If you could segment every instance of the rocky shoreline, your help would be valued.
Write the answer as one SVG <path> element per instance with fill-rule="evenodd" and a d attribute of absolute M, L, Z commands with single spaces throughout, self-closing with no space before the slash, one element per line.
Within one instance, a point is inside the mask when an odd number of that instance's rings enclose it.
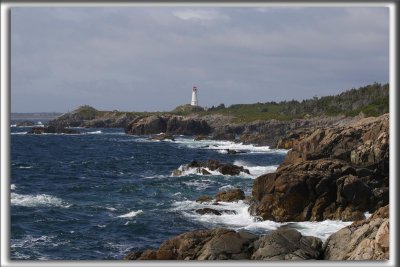
<path fill-rule="evenodd" d="M 315 237 L 303 235 L 295 229 L 283 227 L 274 231 L 270 231 L 263 235 L 257 235 L 244 231 L 237 231 L 221 228 L 193 231 L 181 234 L 162 243 L 158 249 L 150 249 L 143 251 L 137 251 L 129 253 L 123 258 L 127 260 L 267 260 L 272 261 L 281 260 L 389 260 L 389 207 L 385 206 L 378 210 L 368 219 L 357 221 L 333 234 L 323 243 L 321 239 Z"/>
<path fill-rule="evenodd" d="M 153 249 L 142 252 L 131 252 L 124 259 L 202 259 L 243 259 L 266 260 L 288 259 L 295 260 L 303 259 L 350 260 L 384 260 L 389 258 L 388 234 L 389 230 L 388 210 L 389 198 L 389 114 L 366 118 L 361 114 L 355 117 L 319 117 L 286 121 L 256 121 L 248 123 L 232 123 L 230 116 L 218 115 L 199 116 L 195 114 L 184 116 L 161 114 L 145 116 L 109 115 L 100 117 L 85 115 L 75 112 L 50 121 L 49 125 L 58 129 L 69 126 L 92 127 L 125 127 L 125 134 L 138 135 L 146 135 L 155 140 L 174 140 L 175 135 L 194 135 L 196 140 L 213 139 L 290 149 L 285 159 L 275 172 L 262 175 L 255 179 L 251 196 L 241 196 L 233 201 L 244 199 L 250 204 L 249 213 L 258 218 L 280 222 L 319 221 L 332 220 L 355 221 L 352 225 L 342 229 L 329 237 L 325 243 L 315 237 L 304 236 L 294 229 L 280 229 L 258 236 L 248 233 L 219 228 L 185 233 L 164 242 L 158 250 Z M 212 171 L 217 171 L 223 174 L 234 175 L 246 171 L 243 167 L 215 162 L 198 162 L 194 161 L 174 171 L 172 175 L 180 175 L 185 171 L 192 169 L 206 176 Z M 210 214 L 219 215 L 230 210 L 220 211 L 209 208 L 195 211 L 200 214 Z M 374 213 L 369 219 L 365 219 L 365 212 Z M 211 201 L 212 197 L 204 196 L 201 201 Z M 225 191 L 222 195 L 231 193 Z"/>
<path fill-rule="evenodd" d="M 124 259 L 131 260 L 224 260 L 228 259 L 255 260 L 304 260 L 308 259 L 329 260 L 389 260 L 389 115 L 385 114 L 381 116 L 338 122 L 328 126 L 298 130 L 296 134 L 289 132 L 279 143 L 291 148 L 284 161 L 275 172 L 259 176 L 254 182 L 252 195 L 246 198 L 241 190 L 221 192 L 215 196 L 215 201 L 235 201 L 245 199 L 250 205 L 249 212 L 260 219 L 281 222 L 337 220 L 354 221 L 352 225 L 346 227 L 331 235 L 324 243 L 318 238 L 304 235 L 289 226 L 278 229 L 259 236 L 246 232 L 221 228 L 195 231 L 184 233 L 166 241 L 157 249 L 129 253 Z M 185 167 L 197 168 L 201 171 L 210 164 L 193 162 Z M 197 213 L 219 215 L 216 210 L 204 209 Z M 197 201 L 202 202 L 214 201 L 211 197 L 205 196 Z M 365 218 L 365 212 L 373 213 L 370 218 Z"/>

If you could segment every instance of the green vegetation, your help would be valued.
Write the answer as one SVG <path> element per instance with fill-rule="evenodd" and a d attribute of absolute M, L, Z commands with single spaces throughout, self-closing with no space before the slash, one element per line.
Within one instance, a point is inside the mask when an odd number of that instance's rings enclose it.
<path fill-rule="evenodd" d="M 313 117 L 322 115 L 331 116 L 339 115 L 354 116 L 362 112 L 367 116 L 377 116 L 389 112 L 389 84 L 380 85 L 379 82 L 356 89 L 352 89 L 335 96 L 315 97 L 312 99 L 304 100 L 300 102 L 295 100 L 287 101 L 283 101 L 278 103 L 272 102 L 249 104 L 236 104 L 225 108 L 221 105 L 217 108 L 211 109 L 201 114 L 218 114 L 231 115 L 235 117 L 234 122 L 248 122 L 256 120 L 268 120 L 272 119 L 281 120 L 289 120 L 299 118 Z"/>
<path fill-rule="evenodd" d="M 177 115 L 186 115 L 197 112 L 201 112 L 205 109 L 199 106 L 193 106 L 189 104 L 185 104 L 187 105 L 182 105 L 178 106 L 173 110 L 170 112 Z"/>
<path fill-rule="evenodd" d="M 334 116 L 338 115 L 355 116 L 361 112 L 368 116 L 377 116 L 389 112 L 389 84 L 383 84 L 375 83 L 357 89 L 353 88 L 338 95 L 333 96 L 315 97 L 311 99 L 300 101 L 293 100 L 289 101 L 258 103 L 252 104 L 235 104 L 227 107 L 223 104 L 210 108 L 207 110 L 201 107 L 195 107 L 188 104 L 179 106 L 170 112 L 135 112 L 111 111 L 100 111 L 90 106 L 85 105 L 78 108 L 74 112 L 78 113 L 88 119 L 98 118 L 111 113 L 118 115 L 125 114 L 135 116 L 166 115 L 164 114 L 183 115 L 196 114 L 203 116 L 213 114 L 229 115 L 234 117 L 233 122 L 249 122 L 257 120 L 288 120 L 321 116 Z"/>

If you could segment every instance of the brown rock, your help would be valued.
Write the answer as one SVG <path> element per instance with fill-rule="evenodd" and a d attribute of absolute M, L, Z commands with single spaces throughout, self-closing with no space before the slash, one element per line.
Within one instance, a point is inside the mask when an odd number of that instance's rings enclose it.
<path fill-rule="evenodd" d="M 231 202 L 245 199 L 245 196 L 243 190 L 242 190 L 238 188 L 234 189 L 230 189 L 226 191 L 222 191 L 217 193 L 215 197 L 216 201 L 229 202 Z"/>
<path fill-rule="evenodd" d="M 254 242 L 254 252 L 251 257 L 252 260 L 297 260 L 320 259 L 322 255 L 322 241 L 318 238 L 314 237 L 304 236 L 295 229 L 288 229 L 282 228 L 277 230 L 269 232 Z"/>
<path fill-rule="evenodd" d="M 212 200 L 213 199 L 209 196 L 203 195 L 204 196 L 200 196 L 196 201 L 197 202 L 203 203 L 204 202 L 211 202 Z"/>
<path fill-rule="evenodd" d="M 342 229 L 330 236 L 324 245 L 324 259 L 331 260 L 389 260 L 389 221 L 387 212 L 389 206 L 387 206 L 377 211 L 368 219 L 356 222 L 349 226 Z"/>

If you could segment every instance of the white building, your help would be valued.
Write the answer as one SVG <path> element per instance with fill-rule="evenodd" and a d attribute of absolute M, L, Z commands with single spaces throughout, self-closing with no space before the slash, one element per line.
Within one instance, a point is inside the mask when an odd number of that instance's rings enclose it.
<path fill-rule="evenodd" d="M 197 90 L 197 87 L 195 86 L 193 86 L 192 92 L 192 96 L 191 105 L 194 106 L 198 106 Z"/>

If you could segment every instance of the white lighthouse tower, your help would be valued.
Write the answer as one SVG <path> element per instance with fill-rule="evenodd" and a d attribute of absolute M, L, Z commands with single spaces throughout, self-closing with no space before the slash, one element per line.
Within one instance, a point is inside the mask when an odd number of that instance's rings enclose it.
<path fill-rule="evenodd" d="M 193 86 L 192 92 L 192 96 L 191 105 L 194 106 L 198 106 L 197 90 L 197 87 L 195 86 Z"/>

